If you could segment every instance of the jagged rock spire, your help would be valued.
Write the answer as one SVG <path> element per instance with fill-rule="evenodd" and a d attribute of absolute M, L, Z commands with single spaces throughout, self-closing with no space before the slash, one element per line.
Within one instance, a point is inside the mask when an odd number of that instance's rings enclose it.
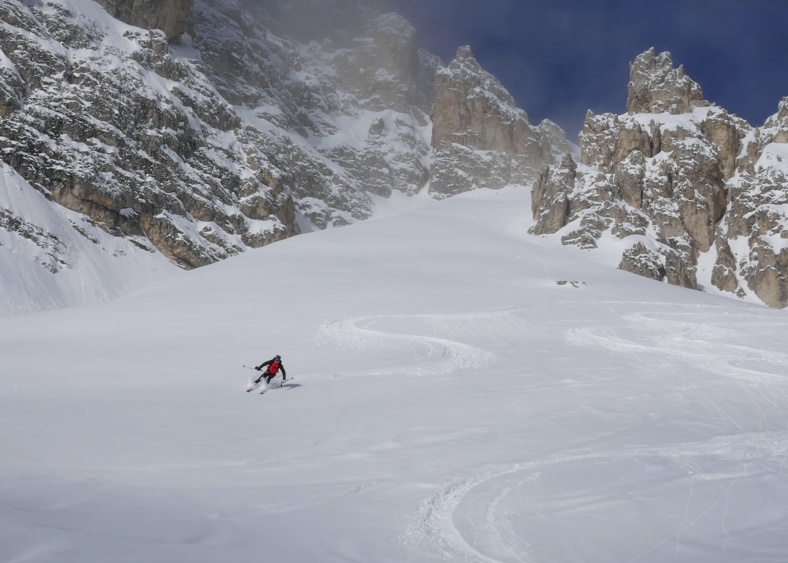
<path fill-rule="evenodd" d="M 590 249 L 606 244 L 614 237 L 621 252 L 620 269 L 686 287 L 713 287 L 743 298 L 756 298 L 773 307 L 788 307 L 788 248 L 785 244 L 788 168 L 784 161 L 788 150 L 788 98 L 781 100 L 777 111 L 760 129 L 704 100 L 700 86 L 688 77 L 681 66 L 675 69 L 669 53 L 656 54 L 651 48 L 632 62 L 626 115 L 588 113 L 580 140 L 582 166 L 551 166 L 542 171 L 533 191 L 534 234 L 561 233 L 561 242 Z"/>
<path fill-rule="evenodd" d="M 683 67 L 674 68 L 670 53 L 666 52 L 655 54 L 653 47 L 637 57 L 630 67 L 630 80 L 628 86 L 627 112 L 631 114 L 644 113 L 663 113 L 678 114 L 689 113 L 693 106 L 700 107 L 707 106 L 700 86 L 685 74 Z"/>
<path fill-rule="evenodd" d="M 563 139 L 561 130 L 551 123 L 542 128 L 532 126 L 525 111 L 517 107 L 514 98 L 495 77 L 483 69 L 468 46 L 458 48 L 455 58 L 446 66 L 439 68 L 435 80 L 435 102 L 432 113 L 432 143 L 434 158 L 432 166 L 430 192 L 439 196 L 451 195 L 481 187 L 495 189 L 510 184 L 529 184 L 535 180 L 544 163 L 552 163 L 554 144 Z"/>

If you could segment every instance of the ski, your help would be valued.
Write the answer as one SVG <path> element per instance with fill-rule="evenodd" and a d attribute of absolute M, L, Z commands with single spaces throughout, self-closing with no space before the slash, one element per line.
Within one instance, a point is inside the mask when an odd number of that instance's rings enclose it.
<path fill-rule="evenodd" d="M 256 382 L 252 381 L 247 387 L 246 392 L 251 392 L 257 389 L 263 384 L 262 380 Z"/>

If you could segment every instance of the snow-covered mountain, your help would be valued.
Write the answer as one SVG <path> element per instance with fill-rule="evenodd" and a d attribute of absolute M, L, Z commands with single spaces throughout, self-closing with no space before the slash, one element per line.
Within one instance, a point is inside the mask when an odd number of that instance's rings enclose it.
<path fill-rule="evenodd" d="M 473 56 L 469 46 L 459 48 L 454 61 L 438 70 L 435 82 L 436 99 L 432 115 L 432 136 L 433 156 L 430 192 L 441 198 L 482 187 L 495 188 L 507 185 L 531 185 L 544 165 L 560 161 L 563 154 L 570 152 L 571 148 L 562 131 L 554 124 L 546 120 L 537 127 L 531 125 L 526 112 L 516 107 L 514 99 L 495 77 L 484 71 Z"/>
<path fill-rule="evenodd" d="M 700 86 L 684 73 L 682 66 L 675 69 L 669 53 L 656 54 L 652 49 L 638 56 L 631 67 L 627 113 L 595 115 L 589 111 L 580 137 L 581 155 L 578 163 L 569 155 L 559 165 L 546 167 L 534 188 L 533 211 L 538 220 L 532 232 L 559 237 L 562 242 L 586 248 L 600 248 L 610 264 L 635 273 L 685 287 L 705 289 L 781 307 L 788 305 L 788 157 L 788 98 L 781 101 L 777 113 L 758 128 L 704 99 Z"/>
<path fill-rule="evenodd" d="M 153 249 L 148 240 L 141 236 L 118 237 L 108 233 L 84 215 L 52 204 L 44 195 L 35 190 L 7 165 L 0 164 L 0 297 L 0 313 L 6 315 L 105 301 L 120 296 L 155 280 L 175 275 L 179 272 L 164 256 Z"/>
<path fill-rule="evenodd" d="M 704 100 L 700 88 L 664 55 L 647 52 L 634 62 L 626 115 L 588 116 L 578 153 L 549 121 L 535 126 L 465 46 L 445 65 L 419 47 L 414 27 L 376 0 L 245 2 L 221 0 L 0 0 L 0 562 L 166 561 L 206 563 L 391 561 L 730 563 L 788 560 L 784 528 L 788 510 L 788 392 L 785 312 L 677 286 L 712 288 L 753 301 L 782 306 L 788 101 L 764 127 L 755 128 Z M 289 380 L 261 394 L 245 392 L 253 365 L 281 353 Z"/>
<path fill-rule="evenodd" d="M 500 188 L 511 183 L 529 184 L 541 167 L 569 148 L 562 132 L 549 122 L 534 128 L 503 87 L 480 67 L 467 49 L 447 67 L 419 47 L 415 29 L 377 2 L 348 2 L 332 7 L 332 18 L 311 0 L 242 4 L 234 0 L 100 1 L 84 0 L 0 1 L 0 155 L 5 189 L 0 194 L 0 261 L 24 264 L 25 285 L 14 281 L 21 276 L 3 269 L 4 313 L 85 303 L 90 291 L 74 292 L 68 273 L 81 269 L 75 257 L 91 253 L 94 270 L 138 271 L 119 284 L 113 274 L 92 276 L 90 285 L 104 284 L 93 296 L 116 296 L 161 271 L 162 257 L 188 270 L 307 231 L 345 225 L 373 216 L 377 199 L 428 191 L 438 197 L 480 187 Z M 436 95 L 436 80 L 464 88 L 461 98 Z M 468 123 L 450 117 L 464 108 L 463 95 L 476 110 Z M 9 190 L 25 192 L 25 202 L 34 201 L 33 190 L 44 197 L 23 208 Z M 30 287 L 52 287 L 51 298 L 41 302 Z M 436 115 L 441 137 L 432 135 Z M 91 234 L 96 227 L 112 237 Z M 49 230 L 55 219 L 63 229 Z"/>
<path fill-rule="evenodd" d="M 569 562 L 723 563 L 788 559 L 788 389 L 785 312 L 660 283 L 592 262 L 593 255 L 532 236 L 528 190 L 476 191 L 439 201 L 419 197 L 389 202 L 422 206 L 393 216 L 295 237 L 156 283 L 122 298 L 100 305 L 0 318 L 0 561 L 50 563 L 159 561 L 204 563 L 362 562 Z M 254 365 L 281 353 L 289 381 L 261 396 L 244 392 Z"/>

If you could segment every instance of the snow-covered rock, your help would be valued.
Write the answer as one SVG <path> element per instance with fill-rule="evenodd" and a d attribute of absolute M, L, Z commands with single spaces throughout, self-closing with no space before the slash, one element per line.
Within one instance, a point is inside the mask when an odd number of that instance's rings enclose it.
<path fill-rule="evenodd" d="M 779 113 L 768 120 L 764 127 L 757 128 L 704 99 L 700 86 L 686 75 L 681 67 L 674 68 L 670 54 L 648 50 L 632 63 L 626 115 L 587 115 L 580 139 L 580 162 L 546 167 L 535 184 L 532 210 L 536 219 L 533 234 L 557 234 L 564 243 L 589 248 L 605 247 L 621 269 L 687 287 L 726 292 L 779 307 L 788 306 L 788 253 L 785 236 L 788 188 L 783 156 L 787 156 L 788 102 L 782 101 Z"/>
<path fill-rule="evenodd" d="M 703 96 L 701 87 L 685 74 L 683 67 L 674 68 L 671 55 L 666 52 L 656 54 L 652 48 L 638 56 L 632 65 L 628 89 L 627 112 L 631 114 L 646 113 L 666 113 L 677 115 L 691 112 L 693 107 L 702 107 L 708 105 Z"/>
<path fill-rule="evenodd" d="M 309 230 L 344 225 L 373 216 L 375 196 L 414 195 L 430 184 L 436 197 L 477 188 L 529 182 L 545 162 L 551 162 L 568 148 L 562 130 L 548 122 L 534 128 L 501 85 L 467 54 L 443 69 L 438 58 L 420 48 L 415 28 L 399 15 L 387 12 L 383 2 L 316 3 L 311 0 L 290 0 L 276 4 L 219 0 L 168 0 L 162 4 L 141 0 L 53 0 L 23 2 L 0 0 L 0 159 L 22 179 L 15 183 L 37 191 L 47 201 L 82 215 L 110 235 L 142 243 L 183 268 L 199 267 Z M 463 90 L 447 103 L 447 82 L 463 83 Z M 474 108 L 467 122 L 464 107 Z M 50 268 L 40 275 L 58 277 Z M 26 300 L 25 288 L 13 288 Z M 440 99 L 436 101 L 436 74 Z"/>
<path fill-rule="evenodd" d="M 184 267 L 200 266 L 296 233 L 295 212 L 291 195 L 277 180 L 278 173 L 255 143 L 255 135 L 242 126 L 238 115 L 194 64 L 172 52 L 162 31 L 146 31 L 120 23 L 88 1 L 76 12 L 72 3 L 34 3 L 29 7 L 10 1 L 0 3 L 4 31 L 0 43 L 12 69 L 26 82 L 26 94 L 0 124 L 0 154 L 28 183 L 52 201 L 89 217 L 108 232 L 121 236 L 145 236 L 164 255 Z"/>
<path fill-rule="evenodd" d="M 129 24 L 148 29 L 161 29 L 169 39 L 174 39 L 186 32 L 188 28 L 188 21 L 194 0 L 95 0 L 101 5 L 114 17 Z"/>
<path fill-rule="evenodd" d="M 144 236 L 136 235 L 121 237 L 110 234 L 90 217 L 51 203 L 5 163 L 0 163 L 0 255 L 2 262 L 0 269 L 0 315 L 24 313 L 46 309 L 82 305 L 115 298 L 156 280 L 174 275 L 176 269 Z"/>
<path fill-rule="evenodd" d="M 570 150 L 558 125 L 545 122 L 541 128 L 532 126 L 525 111 L 517 107 L 512 96 L 493 75 L 484 70 L 474 57 L 469 46 L 458 48 L 455 59 L 447 66 L 438 69 L 435 90 L 436 99 L 432 112 L 432 145 L 434 153 L 429 191 L 439 197 L 454 195 L 478 187 L 497 189 L 510 184 L 530 185 L 544 165 L 553 163 L 555 154 Z M 563 146 L 555 147 L 551 142 L 557 138 L 564 139 Z"/>

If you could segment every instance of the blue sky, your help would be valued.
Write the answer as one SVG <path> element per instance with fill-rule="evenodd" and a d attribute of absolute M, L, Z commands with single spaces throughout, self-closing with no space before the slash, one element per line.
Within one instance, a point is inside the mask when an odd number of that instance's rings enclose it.
<path fill-rule="evenodd" d="M 405 16 L 417 28 L 422 46 L 448 62 L 460 45 L 468 44 L 483 67 L 499 78 L 535 123 L 546 117 L 557 122 L 573 137 L 580 129 L 586 111 L 624 113 L 630 62 L 648 48 L 670 52 L 676 65 L 683 64 L 688 74 L 702 86 L 706 98 L 758 126 L 777 110 L 777 104 L 788 92 L 788 0 L 664 0 L 650 3 L 614 0 L 587 1 L 559 0 L 390 0 L 391 7 Z"/>

